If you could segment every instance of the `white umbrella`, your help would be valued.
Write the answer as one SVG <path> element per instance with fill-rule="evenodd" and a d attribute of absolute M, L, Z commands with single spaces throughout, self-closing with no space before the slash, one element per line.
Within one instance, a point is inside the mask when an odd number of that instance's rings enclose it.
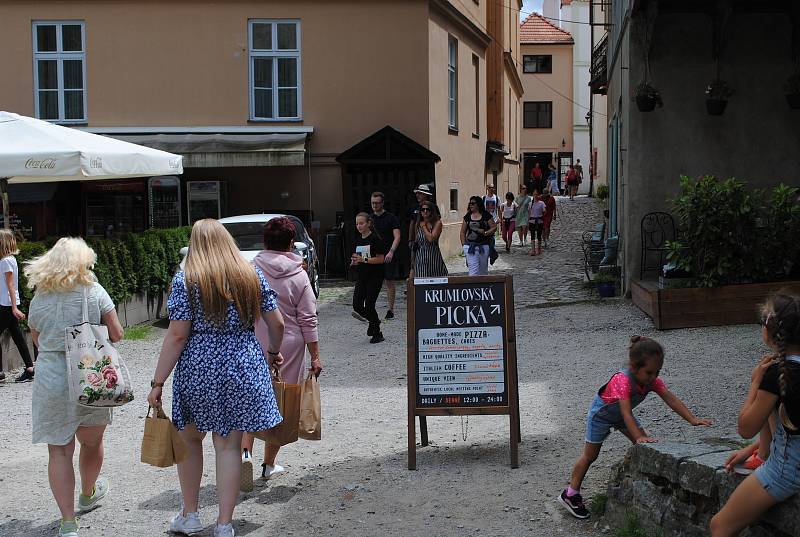
<path fill-rule="evenodd" d="M 0 186 L 3 196 L 3 214 L 8 215 L 7 184 L 80 180 L 116 179 L 165 175 L 178 175 L 183 173 L 182 156 L 58 125 L 12 113 L 0 111 Z M 8 228 L 8 218 L 3 218 Z"/>

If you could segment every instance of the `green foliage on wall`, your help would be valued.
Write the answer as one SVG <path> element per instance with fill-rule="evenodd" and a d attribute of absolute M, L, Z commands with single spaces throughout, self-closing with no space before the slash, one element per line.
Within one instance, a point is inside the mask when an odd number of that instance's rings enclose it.
<path fill-rule="evenodd" d="M 693 179 L 683 176 L 681 180 L 681 192 L 672 202 L 679 228 L 679 238 L 667 245 L 670 250 L 668 257 L 677 267 L 692 274 L 697 284 L 702 287 L 714 287 L 727 284 L 781 281 L 797 277 L 800 266 L 800 242 L 796 239 L 800 233 L 800 189 L 780 184 L 771 190 L 748 190 L 744 182 L 735 179 L 719 180 L 710 176 Z"/>
<path fill-rule="evenodd" d="M 154 229 L 117 239 L 92 239 L 87 242 L 97 253 L 97 260 L 94 270 L 99 282 L 108 292 L 116 305 L 139 293 L 157 294 L 167 290 L 174 272 L 180 261 L 179 249 L 188 245 L 191 227 L 182 227 L 169 229 Z M 19 283 L 23 310 L 27 311 L 28 304 L 33 295 L 33 291 L 29 289 L 22 268 L 25 262 L 43 254 L 54 241 L 19 243 L 19 253 L 17 260 L 20 266 Z"/>

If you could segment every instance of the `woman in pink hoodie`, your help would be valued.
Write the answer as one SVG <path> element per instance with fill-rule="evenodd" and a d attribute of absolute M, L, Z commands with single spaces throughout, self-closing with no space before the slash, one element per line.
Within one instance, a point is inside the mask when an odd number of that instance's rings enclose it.
<path fill-rule="evenodd" d="M 287 217 L 270 219 L 264 226 L 264 249 L 254 258 L 254 264 L 262 270 L 271 288 L 277 293 L 278 307 L 285 321 L 284 337 L 279 351 L 284 357 L 283 363 L 279 365 L 281 377 L 286 383 L 297 384 L 303 380 L 306 373 L 305 364 L 306 347 L 311 355 L 311 367 L 307 370 L 318 376 L 322 370 L 318 341 L 316 300 L 308 276 L 303 267 L 302 258 L 291 252 L 295 234 L 295 227 Z M 252 458 L 253 436 L 245 433 L 242 443 L 242 475 L 241 490 L 251 491 L 253 486 Z M 284 468 L 274 462 L 280 447 L 268 444 L 261 476 L 267 479 L 285 472 Z M 255 334 L 271 364 L 275 356 L 267 351 L 270 347 L 267 329 L 263 322 L 256 322 Z"/>

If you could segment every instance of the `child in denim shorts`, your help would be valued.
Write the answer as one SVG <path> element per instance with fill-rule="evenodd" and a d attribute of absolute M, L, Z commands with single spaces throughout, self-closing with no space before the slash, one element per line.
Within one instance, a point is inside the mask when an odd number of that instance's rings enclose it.
<path fill-rule="evenodd" d="M 752 372 L 749 393 L 739 413 L 738 430 L 743 437 L 751 438 L 761 431 L 762 436 L 770 434 L 769 423 L 771 415 L 775 424 L 767 460 L 737 487 L 724 506 L 711 520 L 711 533 L 713 537 L 734 536 L 757 519 L 772 506 L 787 499 L 800 492 L 800 296 L 780 291 L 762 307 L 762 339 L 774 352 L 765 356 Z M 725 465 L 728 471 L 756 451 L 758 442 L 732 454 Z"/>
<path fill-rule="evenodd" d="M 573 466 L 569 487 L 561 492 L 559 500 L 570 513 L 577 518 L 588 518 L 589 514 L 580 495 L 581 484 L 591 464 L 597 459 L 603 442 L 614 428 L 618 429 L 634 443 L 655 442 L 654 438 L 648 437 L 638 421 L 633 417 L 632 409 L 641 403 L 651 391 L 657 393 L 671 409 L 693 425 L 711 425 L 709 420 L 697 418 L 666 386 L 657 376 L 663 365 L 664 351 L 661 345 L 654 340 L 643 336 L 633 336 L 629 348 L 629 366 L 615 374 L 595 395 L 587 416 L 586 441 L 583 454 Z"/>

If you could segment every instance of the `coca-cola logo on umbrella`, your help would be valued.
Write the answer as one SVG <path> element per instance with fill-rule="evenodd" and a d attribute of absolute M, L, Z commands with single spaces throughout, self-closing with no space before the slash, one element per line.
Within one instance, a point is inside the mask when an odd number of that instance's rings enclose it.
<path fill-rule="evenodd" d="M 55 169 L 57 162 L 57 158 L 51 158 L 37 159 L 29 158 L 25 164 L 25 169 Z"/>

